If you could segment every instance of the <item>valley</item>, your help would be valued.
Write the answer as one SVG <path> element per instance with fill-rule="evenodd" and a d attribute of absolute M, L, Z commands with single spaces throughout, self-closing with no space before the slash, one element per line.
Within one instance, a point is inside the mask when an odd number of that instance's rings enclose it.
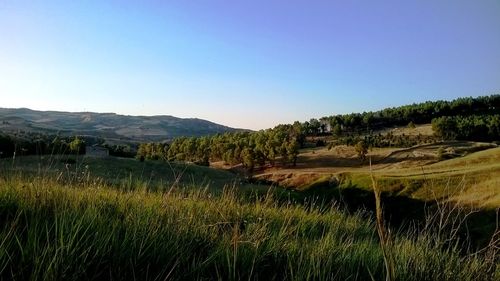
<path fill-rule="evenodd" d="M 96 145 L 84 135 L 70 136 L 57 135 L 53 140 L 20 139 L 7 129 L 1 139 L 0 184 L 0 274 L 2 278 L 22 280 L 48 280 L 52 279 L 99 280 L 109 275 L 118 280 L 138 279 L 147 280 L 169 279 L 178 280 L 347 280 L 379 280 L 388 276 L 400 280 L 492 280 L 499 278 L 500 150 L 496 137 L 496 115 L 457 117 L 461 130 L 436 117 L 431 123 L 396 125 L 392 119 L 383 119 L 379 113 L 362 113 L 369 117 L 379 115 L 380 121 L 367 131 L 365 119 L 357 115 L 334 116 L 329 119 L 336 130 L 329 132 L 324 121 L 312 120 L 255 132 L 245 130 L 208 135 L 179 137 L 167 142 L 139 142 L 136 149 L 120 155 L 108 155 L 108 146 L 100 146 L 104 154 L 86 154 L 87 143 Z M 114 140 L 100 134 L 103 127 L 97 123 L 92 131 L 106 143 Z M 390 116 L 399 112 L 400 108 L 381 111 Z M 36 124 L 50 122 L 44 119 Z"/>

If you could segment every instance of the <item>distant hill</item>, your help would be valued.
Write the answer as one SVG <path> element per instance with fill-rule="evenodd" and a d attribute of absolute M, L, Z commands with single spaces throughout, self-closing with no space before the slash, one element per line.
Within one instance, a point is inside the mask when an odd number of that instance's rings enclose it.
<path fill-rule="evenodd" d="M 110 140 L 130 142 L 156 141 L 164 141 L 183 136 L 202 136 L 220 133 L 237 131 L 238 129 L 228 127 L 205 120 L 194 118 L 179 118 L 165 115 L 157 116 L 136 116 L 120 115 L 113 113 L 71 112 L 47 111 L 38 111 L 25 108 L 16 109 L 0 108 L 0 132 L 6 133 L 23 131 L 33 133 L 69 135 L 82 135 L 103 138 Z"/>

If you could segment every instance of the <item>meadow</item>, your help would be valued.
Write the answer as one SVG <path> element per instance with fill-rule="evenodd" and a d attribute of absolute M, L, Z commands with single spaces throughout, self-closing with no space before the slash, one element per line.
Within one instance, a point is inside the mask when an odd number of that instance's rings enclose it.
<path fill-rule="evenodd" d="M 425 202 L 434 202 L 438 200 L 446 200 L 453 201 L 465 206 L 472 206 L 483 209 L 495 210 L 500 207 L 500 148 L 490 143 L 450 141 L 421 145 L 408 148 L 373 148 L 368 155 L 372 162 L 371 168 L 368 160 L 361 161 L 352 147 L 344 146 L 337 146 L 332 149 L 322 148 L 304 149 L 299 156 L 298 166 L 264 170 L 256 173 L 255 177 L 274 182 L 280 185 L 301 190 L 307 190 L 318 186 L 341 187 L 353 187 L 372 192 L 371 173 L 375 175 L 383 191 L 391 195 L 411 198 Z M 444 152 L 441 160 L 438 156 L 440 150 Z"/>
<path fill-rule="evenodd" d="M 161 162 L 141 162 L 129 159 L 76 159 L 76 163 L 70 165 L 63 159 L 20 158 L 1 161 L 0 172 L 0 278 L 4 280 L 382 280 L 387 277 L 387 265 L 393 271 L 395 280 L 498 280 L 500 273 L 498 258 L 498 246 L 493 239 L 489 246 L 479 249 L 468 248 L 466 241 L 457 238 L 453 225 L 446 228 L 447 220 L 429 220 L 425 227 L 387 228 L 389 238 L 381 245 L 376 222 L 370 212 L 348 212 L 335 203 L 304 197 L 302 202 L 286 198 L 272 187 L 248 185 L 230 173 L 192 165 L 173 164 L 168 168 Z M 203 178 L 202 182 L 192 181 L 196 178 Z M 441 216 L 453 216 L 450 212 Z"/>

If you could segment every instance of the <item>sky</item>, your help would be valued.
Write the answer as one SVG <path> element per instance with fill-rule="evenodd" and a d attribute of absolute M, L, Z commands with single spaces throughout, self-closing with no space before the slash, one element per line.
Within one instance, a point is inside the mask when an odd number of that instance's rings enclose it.
<path fill-rule="evenodd" d="M 417 102 L 494 94 L 500 94 L 500 0 L 452 0 L 362 1 L 354 0 L 222 1 L 218 0 L 162 1 L 50 1 L 0 0 L 0 107 L 25 107 L 41 110 L 112 112 L 130 115 L 171 115 L 179 117 L 196 117 L 239 128 L 258 129 L 337 114 L 368 111 Z"/>

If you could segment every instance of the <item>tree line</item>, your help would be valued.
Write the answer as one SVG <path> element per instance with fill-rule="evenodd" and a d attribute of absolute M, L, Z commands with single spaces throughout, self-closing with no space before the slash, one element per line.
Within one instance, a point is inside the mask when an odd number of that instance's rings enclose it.
<path fill-rule="evenodd" d="M 85 142 L 82 138 L 76 137 L 65 137 L 41 135 L 33 135 L 37 137 L 30 138 L 18 137 L 4 134 L 0 134 L 0 157 L 11 157 L 15 155 L 37 155 L 60 154 L 85 154 Z"/>
<path fill-rule="evenodd" d="M 322 133 L 322 129 L 321 125 L 330 127 L 330 131 L 335 135 L 339 136 L 345 133 L 349 133 L 381 128 L 397 126 L 404 126 L 410 124 L 425 124 L 430 123 L 433 119 L 446 116 L 456 116 L 489 115 L 500 114 L 500 95 L 491 95 L 489 96 L 482 96 L 474 98 L 470 97 L 460 98 L 450 101 L 429 101 L 421 103 L 383 109 L 379 111 L 347 114 L 324 117 L 319 120 L 314 119 L 304 124 L 314 133 Z"/>
<path fill-rule="evenodd" d="M 66 154 L 85 155 L 87 145 L 98 145 L 107 148 L 111 156 L 128 157 L 134 157 L 136 154 L 136 147 L 128 145 L 114 145 L 106 144 L 104 139 L 91 136 L 63 136 L 24 132 L 24 131 L 10 134 L 0 133 L 0 158 L 11 157 L 15 155 L 45 155 Z"/>
<path fill-rule="evenodd" d="M 375 134 L 371 133 L 363 135 L 349 135 L 337 138 L 328 145 L 329 150 L 330 149 L 335 146 L 340 145 L 354 146 L 361 141 L 365 143 L 370 147 L 377 147 L 381 148 L 388 147 L 410 147 L 421 144 L 426 143 L 431 143 L 437 140 L 435 136 L 428 136 L 419 134 L 417 135 L 406 135 L 404 134 L 396 135 L 391 132 L 384 134 L 379 133 Z"/>
<path fill-rule="evenodd" d="M 274 128 L 257 132 L 242 132 L 219 134 L 214 136 L 182 138 L 177 138 L 171 144 L 163 143 L 146 143 L 139 145 L 137 157 L 143 159 L 161 159 L 169 161 L 186 161 L 196 163 L 202 165 L 209 165 L 209 162 L 223 161 L 228 164 L 234 165 L 241 164 L 251 172 L 256 166 L 275 165 L 278 163 L 285 165 L 296 165 L 298 155 L 301 141 L 305 138 L 302 126 L 294 125 L 280 125 Z"/>
<path fill-rule="evenodd" d="M 482 115 L 460 116 L 448 116 L 436 118 L 432 120 L 432 124 L 433 130 L 437 136 L 447 140 L 465 140 L 488 141 L 500 141 L 500 115 L 496 114 L 497 115 Z"/>

